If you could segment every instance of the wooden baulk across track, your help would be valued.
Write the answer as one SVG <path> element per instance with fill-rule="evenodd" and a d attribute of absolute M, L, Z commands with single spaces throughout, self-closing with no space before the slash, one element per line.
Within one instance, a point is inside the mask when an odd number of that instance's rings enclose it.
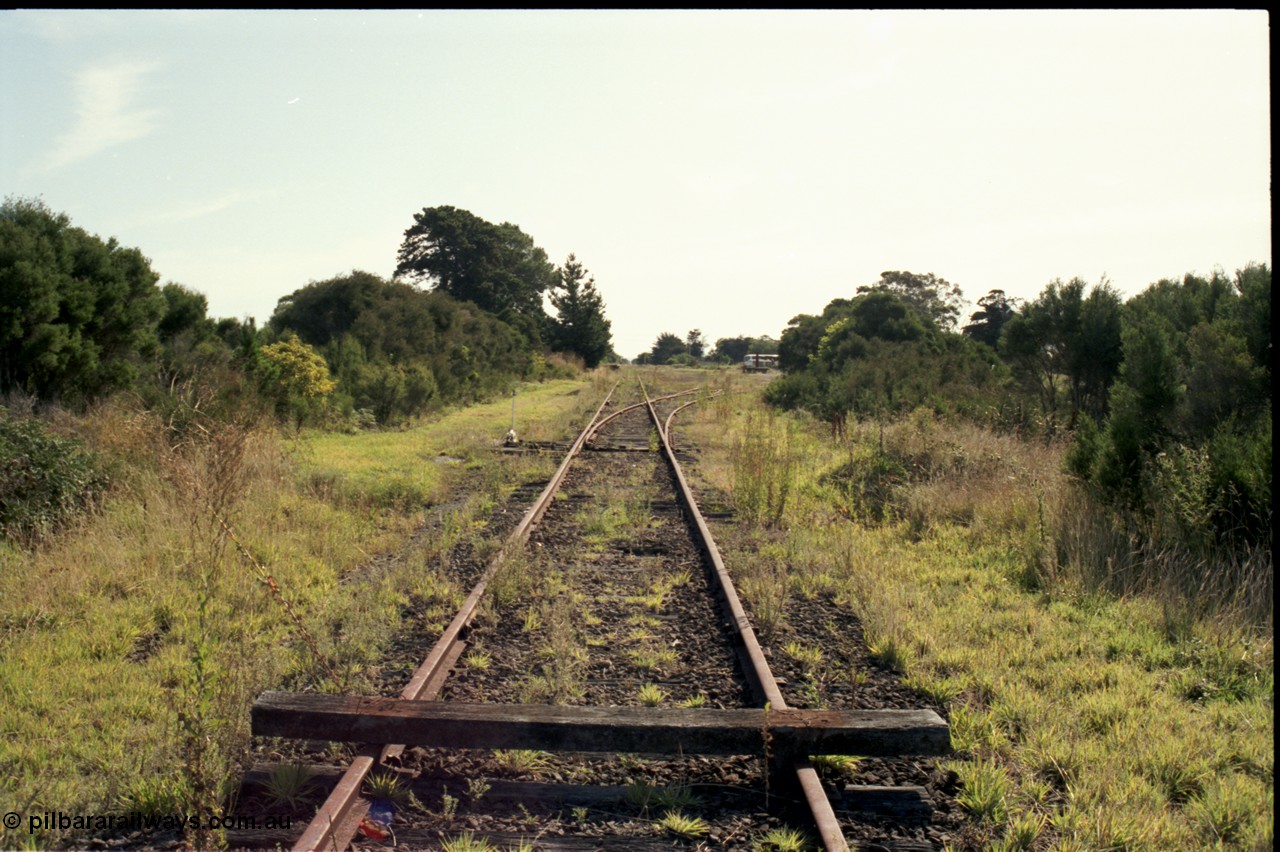
<path fill-rule="evenodd" d="M 379 739 L 426 747 L 476 749 L 521 749 L 568 752 L 731 755 L 771 753 L 793 755 L 856 754 L 866 756 L 945 753 L 949 742 L 946 723 L 932 710 L 687 709 L 683 708 L 478 704 L 306 693 L 269 692 L 259 696 L 252 709 L 252 730 L 255 735 L 361 743 Z"/>
<path fill-rule="evenodd" d="M 557 471 L 484 574 L 399 699 L 265 694 L 255 707 L 254 733 L 340 741 L 396 742 L 457 748 L 534 748 L 544 750 L 664 753 L 663 742 L 690 742 L 684 753 L 704 749 L 717 754 L 770 753 L 779 767 L 795 773 L 825 850 L 848 849 L 828 799 L 806 755 L 832 752 L 870 754 L 943 754 L 950 745 L 945 722 L 927 711 L 800 711 L 788 710 L 668 440 L 670 417 L 663 423 L 642 386 L 645 401 L 622 410 L 647 407 L 658 446 L 632 435 L 611 448 L 662 450 L 682 493 L 679 499 L 718 586 L 718 594 L 732 629 L 741 669 L 758 704 L 758 709 L 656 711 L 640 708 L 525 705 L 472 705 L 434 701 L 466 647 L 467 631 L 486 588 L 504 557 L 524 542 L 550 504 L 574 457 L 601 428 L 616 385 L 572 446 Z M 378 763 L 395 763 L 405 745 L 364 745 L 293 849 L 347 849 L 368 806 L 360 797 L 360 785 Z M 668 400 L 691 392 L 659 397 Z"/>

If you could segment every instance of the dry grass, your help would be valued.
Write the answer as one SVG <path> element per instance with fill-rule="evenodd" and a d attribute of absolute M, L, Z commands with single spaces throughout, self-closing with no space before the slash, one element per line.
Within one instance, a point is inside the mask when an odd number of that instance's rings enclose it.
<path fill-rule="evenodd" d="M 786 572 L 788 595 L 827 590 L 860 619 L 876 656 L 948 706 L 963 803 L 991 848 L 1128 849 L 1206 848 L 1268 849 L 1273 841 L 1273 655 L 1269 612 L 1260 622 L 1230 604 L 1206 608 L 1177 583 L 1157 584 L 1123 576 L 1132 542 L 1109 533 L 1061 469 L 1061 447 L 1020 441 L 971 426 L 940 423 L 924 412 L 891 424 L 857 424 L 842 441 L 804 416 L 768 418 L 743 395 L 716 401 L 688 421 L 702 452 L 695 478 L 732 494 L 743 463 L 774 478 L 788 471 L 794 481 L 786 507 L 775 522 L 719 530 L 729 568 L 747 585 L 758 581 L 759 565 L 771 560 Z M 790 457 L 741 460 L 734 455 L 767 446 L 782 447 Z M 1219 569 L 1228 578 L 1269 577 L 1269 556 L 1241 573 Z M 745 429 L 779 428 L 779 435 L 745 437 Z M 769 597 L 744 595 L 751 610 Z M 1159 563 L 1137 566 L 1155 577 Z"/>
<path fill-rule="evenodd" d="M 545 459 L 490 453 L 510 425 L 510 398 L 450 414 L 410 430 L 349 436 L 318 434 L 287 442 L 270 429 L 200 424 L 180 440 L 155 416 L 119 404 L 105 405 L 82 419 L 63 416 L 56 425 L 114 461 L 115 488 L 100 510 L 35 551 L 0 542 L 0 757 L 0 794 L 15 810 L 104 813 L 216 810 L 226 799 L 236 763 L 246 754 L 250 700 L 264 688 L 336 688 L 334 680 L 362 690 L 374 661 L 408 612 L 424 613 L 416 629 L 440 629 L 461 593 L 439 572 L 450 549 L 483 534 L 482 513 L 522 481 L 547 476 Z M 531 387 L 517 397 L 517 416 L 530 418 L 525 434 L 561 437 L 593 397 L 590 380 Z M 29 836 L 24 829 L 0 834 L 0 847 L 66 845 L 70 840 L 51 831 Z M 437 534 L 407 541 L 410 532 L 434 518 Z M 246 552 L 230 546 L 221 522 L 232 527 Z M 452 492 L 465 484 L 470 495 L 454 502 Z M 216 845 L 217 837 L 203 836 L 192 842 Z M 397 553 L 397 559 L 371 560 L 378 553 Z"/>

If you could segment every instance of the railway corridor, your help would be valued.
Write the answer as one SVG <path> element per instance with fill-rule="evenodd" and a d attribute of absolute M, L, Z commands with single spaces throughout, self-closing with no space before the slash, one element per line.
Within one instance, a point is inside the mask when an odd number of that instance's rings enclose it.
<path fill-rule="evenodd" d="M 669 415 L 693 399 L 685 392 L 657 397 L 648 405 L 609 397 L 575 443 L 554 477 L 484 572 L 459 613 L 401 693 L 401 699 L 451 702 L 455 707 L 504 705 L 671 709 L 688 721 L 699 711 L 764 708 L 760 747 L 751 753 L 634 754 L 602 744 L 599 750 L 568 752 L 478 747 L 364 746 L 294 849 L 396 844 L 399 848 L 634 849 L 678 847 L 720 849 L 847 848 L 845 831 L 856 817 L 848 808 L 837 817 L 827 794 L 841 796 L 838 778 L 824 780 L 806 755 L 770 755 L 769 707 L 827 707 L 829 697 L 796 687 L 808 683 L 804 660 L 787 659 L 792 679 L 772 674 L 701 515 L 665 442 Z M 871 710 L 872 724 L 892 727 L 884 752 L 945 750 L 946 725 L 931 712 Z M 836 629 L 830 617 L 814 631 Z M 932 847 L 908 840 L 900 849 Z M 646 399 L 642 385 L 632 397 Z"/>

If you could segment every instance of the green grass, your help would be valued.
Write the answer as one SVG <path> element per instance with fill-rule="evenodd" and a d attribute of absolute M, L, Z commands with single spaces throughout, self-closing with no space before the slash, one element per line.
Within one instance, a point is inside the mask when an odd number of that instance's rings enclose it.
<path fill-rule="evenodd" d="M 678 810 L 665 812 L 657 821 L 658 828 L 667 833 L 686 839 L 697 839 L 706 835 L 709 830 L 709 826 L 705 820 L 700 817 L 686 815 Z"/>
<path fill-rule="evenodd" d="M 491 658 L 487 653 L 477 650 L 472 650 L 463 656 L 463 663 L 470 669 L 477 671 L 485 671 L 489 669 L 491 662 Z"/>
<path fill-rule="evenodd" d="M 852 778 L 857 772 L 861 760 L 858 756 L 842 755 L 815 755 L 810 758 L 812 765 L 821 773 L 836 778 Z"/>
<path fill-rule="evenodd" d="M 24 809 L 106 814 L 131 809 L 192 810 L 194 795 L 214 807 L 230 790 L 231 772 L 248 745 L 249 703 L 268 688 L 334 688 L 329 671 L 356 691 L 373 687 L 372 666 L 412 603 L 428 613 L 417 631 L 446 622 L 463 591 L 438 573 L 450 548 L 483 534 L 482 513 L 519 483 L 547 476 L 548 459 L 490 453 L 510 425 L 510 399 L 451 413 L 405 431 L 351 435 L 309 434 L 292 441 L 265 430 L 240 436 L 222 429 L 175 452 L 164 443 L 162 422 L 122 406 L 104 406 L 74 425 L 88 446 L 127 472 L 97 512 L 33 550 L 0 541 L 0 798 Z M 600 399 L 590 381 L 560 381 L 523 389 L 517 400 L 518 427 L 525 439 L 563 437 Z M 0 847 L 67 845 L 57 833 L 2 832 Z M 222 537 L 218 517 L 224 517 L 279 590 L 268 589 L 250 563 Z M 428 519 L 439 523 L 435 534 L 408 541 L 408 535 Z M 456 500 L 447 516 L 433 511 L 445 500 Z M 201 764 L 192 763 L 192 742 L 200 748 Z M 460 500 L 453 492 L 465 483 L 470 496 Z M 403 558 L 374 561 L 386 552 Z"/>
<path fill-rule="evenodd" d="M 651 504 L 658 491 L 650 479 L 650 467 L 636 464 L 621 483 L 601 486 L 605 489 L 596 493 L 593 501 L 578 512 L 577 519 L 587 545 L 597 552 L 602 552 L 607 546 L 623 542 L 655 527 L 659 522 L 652 517 Z"/>
<path fill-rule="evenodd" d="M 488 465 L 490 456 L 511 424 L 510 398 L 460 409 L 407 430 L 350 434 L 331 432 L 307 432 L 295 448 L 300 476 L 310 490 L 342 504 L 374 511 L 391 509 L 414 517 L 425 506 L 440 500 L 460 474 Z M 564 438 L 574 420 L 585 422 L 582 404 L 600 401 L 577 380 L 558 380 L 536 385 L 521 385 L 516 401 L 516 425 L 523 441 Z"/>
<path fill-rule="evenodd" d="M 785 643 L 784 650 L 788 656 L 806 668 L 817 668 L 821 665 L 823 658 L 822 649 L 816 646 L 808 646 L 798 641 L 792 640 Z"/>
<path fill-rule="evenodd" d="M 669 696 L 669 694 L 656 685 L 651 683 L 645 683 L 638 691 L 637 696 L 642 706 L 653 707 L 659 706 L 665 702 Z"/>
<path fill-rule="evenodd" d="M 853 424 L 843 442 L 806 418 L 762 414 L 748 395 L 738 394 L 690 415 L 688 423 L 701 452 L 694 479 L 731 495 L 745 483 L 762 524 L 717 527 L 716 532 L 731 572 L 750 578 L 767 557 L 788 572 L 787 593 L 801 595 L 817 581 L 861 621 L 877 661 L 946 705 L 956 755 L 952 762 L 963 781 L 959 798 L 991 848 L 1040 848 L 1048 837 L 1061 849 L 1271 848 L 1274 810 L 1273 655 L 1270 624 L 1252 625 L 1223 614 L 1196 618 L 1193 603 L 1169 598 L 1159 590 L 1117 598 L 1078 581 L 1089 573 L 1070 562 L 1081 549 L 1065 546 L 1064 508 L 1081 500 L 1062 470 L 1060 448 L 935 421 L 925 412 L 889 425 Z M 883 454 L 912 473 L 892 483 L 869 480 L 881 492 L 859 491 Z M 774 616 L 778 602 L 745 594 L 750 612 L 763 599 Z M 777 429 L 777 434 L 744 437 L 747 430 Z M 776 506 L 785 481 L 786 504 Z"/>
<path fill-rule="evenodd" d="M 549 753 L 533 750 L 496 750 L 493 756 L 497 765 L 508 772 L 515 774 L 536 774 L 547 770 L 551 767 L 552 757 Z"/>
<path fill-rule="evenodd" d="M 634 665 L 647 671 L 665 671 L 675 666 L 678 661 L 678 655 L 675 649 L 655 647 L 649 644 L 645 644 L 640 647 L 634 648 L 627 653 Z M 630 639 L 635 640 L 634 633 Z"/>
<path fill-rule="evenodd" d="M 805 835 L 801 832 L 793 829 L 775 828 L 766 832 L 754 840 L 751 847 L 754 852 L 801 852 L 814 848 Z"/>
<path fill-rule="evenodd" d="M 274 805 L 292 809 L 297 807 L 305 798 L 313 785 L 313 770 L 308 764 L 282 763 L 276 765 L 269 774 L 265 786 L 265 792 Z"/>
<path fill-rule="evenodd" d="M 498 852 L 499 848 L 486 839 L 477 837 L 469 831 L 452 837 L 447 837 L 441 840 L 441 848 L 447 852 Z"/>
<path fill-rule="evenodd" d="M 364 793 L 371 799 L 381 799 L 398 804 L 406 804 L 409 799 L 410 791 L 399 776 L 390 772 L 379 772 L 367 778 L 364 784 Z"/>

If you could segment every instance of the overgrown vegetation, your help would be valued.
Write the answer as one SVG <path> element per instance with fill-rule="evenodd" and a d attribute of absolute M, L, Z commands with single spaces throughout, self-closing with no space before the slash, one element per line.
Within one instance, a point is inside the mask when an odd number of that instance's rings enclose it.
<path fill-rule="evenodd" d="M 725 392 L 687 422 L 701 451 L 697 475 L 738 502 L 744 470 L 754 471 L 741 498 L 748 511 L 765 482 L 790 495 L 781 513 L 716 529 L 729 569 L 738 575 L 753 621 L 775 618 L 790 597 L 820 593 L 858 617 L 876 659 L 948 709 L 962 804 L 974 816 L 973 844 L 984 848 L 1139 849 L 1194 848 L 1266 849 L 1273 845 L 1274 687 L 1269 552 L 1233 595 L 1188 595 L 1180 572 L 1203 577 L 1204 567 L 1132 552 L 1132 538 L 1116 532 L 1111 509 L 1065 467 L 1068 439 L 1034 440 L 923 408 L 899 419 L 852 421 L 839 437 L 809 413 L 773 413 L 740 391 L 743 377 L 724 375 Z M 1112 594 L 1114 574 L 1141 568 L 1143 578 L 1114 583 L 1124 594 Z M 781 644 L 772 653 L 804 656 L 808 648 Z M 748 595 L 749 580 L 769 592 Z"/>
<path fill-rule="evenodd" d="M 453 404 L 483 399 L 508 390 L 518 381 L 577 375 L 584 364 L 593 367 L 611 352 L 611 337 L 602 299 L 582 264 L 571 254 L 562 269 L 551 265 L 531 239 L 512 224 L 494 225 L 455 207 L 426 208 L 406 233 L 396 270 L 428 288 L 359 271 L 309 284 L 282 298 L 265 329 L 252 320 L 208 318 L 206 297 L 173 282 L 158 287 L 160 277 L 140 251 L 86 233 L 36 199 L 7 199 L 0 211 L 0 395 L 17 394 L 79 410 L 118 391 L 131 393 L 182 429 L 190 412 L 233 422 L 266 409 L 294 428 L 309 424 L 354 428 L 394 425 Z M 546 315 L 543 294 L 548 294 L 559 315 Z"/>
<path fill-rule="evenodd" d="M 778 362 L 787 374 L 769 387 L 769 400 L 784 408 L 805 408 L 831 423 L 839 430 L 850 416 L 892 417 L 923 405 L 950 412 L 974 416 L 999 406 L 1009 374 L 992 351 L 960 335 L 946 333 L 933 319 L 917 311 L 910 301 L 891 291 L 878 289 L 851 299 L 836 299 L 818 316 L 802 315 L 792 319 L 781 340 Z"/>
<path fill-rule="evenodd" d="M 789 324 L 780 338 L 726 338 L 709 353 L 700 330 L 660 336 L 638 361 L 689 365 L 776 350 L 785 373 L 758 404 L 731 375 L 701 416 L 702 475 L 732 497 L 740 522 L 725 543 L 743 595 L 766 642 L 784 634 L 788 599 L 828 595 L 860 619 L 875 661 L 948 707 L 964 804 L 991 848 L 1268 848 L 1273 844 L 1273 626 L 1270 269 L 1256 264 L 1235 273 L 1161 281 L 1126 302 L 1105 282 L 1054 281 L 1026 305 L 992 290 L 958 335 L 959 288 L 933 275 L 896 272 Z M 442 569 L 457 544 L 484 540 L 482 513 L 520 481 L 545 475 L 536 456 L 495 464 L 485 449 L 507 428 L 507 399 L 443 416 L 451 405 L 504 395 L 520 381 L 575 376 L 611 352 L 602 299 L 574 255 L 557 270 L 526 233 L 451 207 L 425 208 L 405 235 L 397 269 L 429 289 L 359 271 L 304 286 L 282 300 L 268 324 L 208 317 L 205 296 L 161 279 L 141 252 L 88 234 L 35 200 L 7 200 L 0 209 L 0 478 L 0 790 L 18 811 L 218 813 L 247 747 L 248 700 L 267 685 L 342 690 L 362 683 L 399 624 L 437 631 L 464 593 Z M 570 701 L 582 691 L 582 637 L 555 570 L 539 567 L 540 594 L 521 614 L 542 655 L 521 688 L 527 700 Z M 581 416 L 571 383 L 550 382 L 520 394 L 525 422 Z M 601 544 L 649 523 L 643 498 L 596 514 L 591 532 Z M 673 663 L 648 645 L 637 621 L 632 662 L 657 673 Z M 59 845 L 84 839 L 5 830 L 0 846 Z M 528 575 L 495 579 L 496 606 L 527 592 Z M 631 603 L 657 611 L 673 587 L 654 583 Z M 699 821 L 672 810 L 665 830 L 696 838 Z M 814 650 L 796 642 L 776 651 L 815 668 Z M 279 779 L 281 801 L 294 799 L 301 780 Z M 788 848 L 800 838 L 761 837 L 761 848 Z M 558 437 L 565 429 L 532 427 L 522 438 Z M 216 847 L 219 836 L 200 832 L 189 843 Z M 674 700 L 655 686 L 637 702 Z M 479 648 L 466 664 L 487 665 Z"/>
<path fill-rule="evenodd" d="M 247 752 L 249 703 L 264 688 L 301 688 L 363 691 L 378 681 L 374 664 L 397 630 L 442 630 L 463 593 L 443 572 L 451 550 L 480 533 L 483 513 L 519 483 L 548 475 L 548 461 L 537 456 L 496 458 L 488 449 L 509 425 L 511 403 L 504 398 L 406 431 L 359 435 L 312 433 L 287 441 L 268 425 L 239 426 L 198 419 L 179 442 L 167 418 L 122 402 L 103 403 L 84 416 L 57 415 L 56 424 L 116 473 L 96 512 L 34 549 L 0 541 L 0 716 L 9 735 L 0 740 L 0 794 L 28 810 L 159 814 L 223 808 Z M 533 438 L 557 436 L 583 414 L 579 381 L 530 386 L 519 397 L 522 428 Z M 0 836 L 0 847 L 80 845 L 86 841 L 45 832 L 29 838 L 24 829 Z M 248 554 L 226 538 L 225 520 Z M 431 533 L 405 541 L 426 522 Z M 204 836 L 191 841 L 216 846 L 218 837 Z M 397 557 L 371 561 L 380 552 Z"/>
<path fill-rule="evenodd" d="M 1106 416 L 1098 419 L 1098 429 L 1082 428 L 1070 457 L 1071 468 L 1113 506 L 1135 513 L 1147 538 L 1158 546 L 1173 543 L 1202 557 L 1207 551 L 1242 551 L 1271 546 L 1271 469 L 1272 465 L 1270 271 L 1265 265 L 1241 269 L 1233 282 L 1220 274 L 1208 279 L 1187 275 L 1181 282 L 1161 281 L 1126 303 L 1121 346 L 1123 355 Z"/>
<path fill-rule="evenodd" d="M 409 431 L 351 435 L 513 390 L 519 380 L 580 375 L 582 363 L 553 354 L 541 343 L 558 324 L 537 308 L 537 323 L 491 314 L 475 293 L 460 299 L 359 273 L 304 288 L 283 301 L 269 325 L 208 318 L 205 296 L 160 279 L 141 252 L 88 234 L 38 201 L 9 198 L 0 209 L 0 625 L 4 737 L 0 747 L 0 791 L 29 810 L 217 814 L 227 800 L 236 765 L 245 755 L 248 698 L 270 684 L 354 689 L 402 619 L 420 619 L 427 630 L 451 612 L 458 591 L 440 571 L 452 548 L 476 535 L 476 518 L 542 460 L 523 459 L 498 466 L 485 449 L 508 428 L 508 400 Z M 407 536 L 430 519 L 427 509 L 465 482 L 470 493 L 438 520 L 438 534 L 367 571 L 370 555 L 402 547 Z M 543 418 L 576 405 L 563 384 L 520 393 L 522 417 Z M 472 281 L 500 298 L 519 284 L 501 264 Z M 29 837 L 5 829 L 0 846 L 69 843 L 54 832 Z M 576 280 L 583 315 L 601 307 L 591 283 Z M 188 841 L 205 848 L 221 841 L 202 829 Z M 296 437 L 304 426 L 339 427 L 339 431 Z M 545 264 L 546 285 L 559 287 L 559 271 Z"/>
<path fill-rule="evenodd" d="M 959 335 L 952 332 L 959 289 L 934 276 L 892 271 L 851 299 L 834 299 L 819 316 L 797 315 L 783 333 L 779 355 L 785 374 L 770 385 L 765 398 L 780 408 L 805 410 L 830 424 L 839 438 L 851 421 L 885 424 L 924 409 L 952 424 L 959 420 L 1032 439 L 1071 441 L 1065 464 L 1087 491 L 1078 508 L 1090 530 L 1069 547 L 1092 549 L 1089 573 L 1102 588 L 1123 593 L 1177 580 L 1183 597 L 1210 607 L 1248 607 L 1265 616 L 1271 596 L 1271 408 L 1270 269 L 1252 264 L 1229 278 L 1221 273 L 1158 282 L 1125 303 L 1106 280 L 1091 289 L 1082 279 L 1050 282 L 1036 299 L 1021 305 L 992 290 Z M 882 441 L 874 453 L 852 450 L 848 462 L 826 474 L 854 511 L 882 521 L 895 489 L 933 473 L 915 461 L 885 452 Z"/>
<path fill-rule="evenodd" d="M 611 350 L 609 323 L 604 317 L 603 302 L 581 263 L 571 253 L 561 270 L 549 264 L 546 253 L 516 225 L 507 222 L 495 225 L 467 211 L 449 206 L 426 208 L 414 215 L 414 224 L 406 231 L 398 255 L 397 276 L 404 275 L 463 302 L 470 303 L 514 329 L 533 350 L 544 342 L 555 343 L 559 350 L 572 353 L 593 367 Z M 547 316 L 543 307 L 543 294 L 548 294 L 559 315 L 555 320 Z"/>
<path fill-rule="evenodd" d="M 52 434 L 36 419 L 29 417 L 12 417 L 0 406 L 0 535 L 19 541 L 29 542 L 47 537 L 76 515 L 93 504 L 105 489 L 109 479 L 99 461 L 77 441 Z"/>
<path fill-rule="evenodd" d="M 159 278 L 139 249 L 121 247 L 113 238 L 105 242 L 72 225 L 66 215 L 53 213 L 41 201 L 7 200 L 0 209 L 0 395 L 19 390 L 44 398 L 84 401 L 130 386 L 141 374 L 143 362 L 159 348 L 157 327 L 165 311 L 165 299 L 156 283 Z"/>
<path fill-rule="evenodd" d="M 268 328 L 278 334 L 291 334 L 324 355 L 336 379 L 335 412 L 359 423 L 358 412 L 377 424 L 396 423 L 444 403 L 480 398 L 502 390 L 534 367 L 531 350 L 520 335 L 510 326 L 474 307 L 440 292 L 424 292 L 406 283 L 386 281 L 369 273 L 357 271 L 346 276 L 313 283 L 281 299 Z"/>

